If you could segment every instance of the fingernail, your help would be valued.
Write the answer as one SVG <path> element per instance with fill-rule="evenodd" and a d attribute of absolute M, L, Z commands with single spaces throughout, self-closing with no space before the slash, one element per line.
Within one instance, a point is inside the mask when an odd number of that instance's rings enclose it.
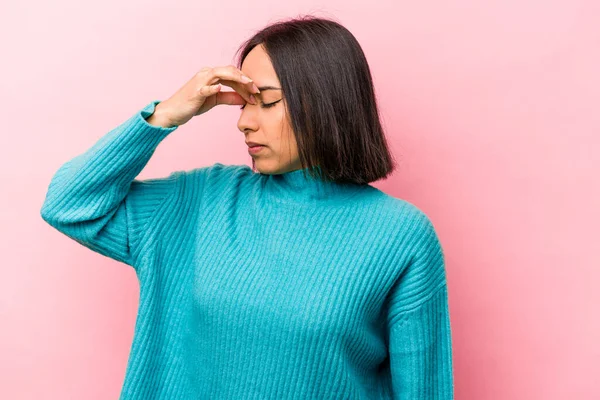
<path fill-rule="evenodd" d="M 253 82 L 251 81 L 253 80 L 248 77 L 244 75 L 242 75 L 241 80 L 246 83 Z"/>
<path fill-rule="evenodd" d="M 256 104 L 256 100 L 254 95 L 250 94 L 250 96 L 249 96 L 252 103 L 255 104 Z"/>
<path fill-rule="evenodd" d="M 254 91 L 257 93 L 260 93 L 260 91 L 256 85 L 257 84 L 253 84 L 252 86 Z"/>

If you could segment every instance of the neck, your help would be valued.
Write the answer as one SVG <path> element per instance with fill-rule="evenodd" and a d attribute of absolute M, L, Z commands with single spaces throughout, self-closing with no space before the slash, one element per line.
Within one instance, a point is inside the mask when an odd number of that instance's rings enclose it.
<path fill-rule="evenodd" d="M 306 204 L 313 205 L 323 203 L 334 203 L 346 199 L 355 193 L 360 188 L 360 184 L 329 182 L 318 178 L 319 166 L 314 167 L 315 177 L 311 176 L 309 168 L 303 168 L 278 174 L 265 174 L 259 173 L 260 177 L 264 182 L 264 188 L 272 200 L 282 203 Z"/>

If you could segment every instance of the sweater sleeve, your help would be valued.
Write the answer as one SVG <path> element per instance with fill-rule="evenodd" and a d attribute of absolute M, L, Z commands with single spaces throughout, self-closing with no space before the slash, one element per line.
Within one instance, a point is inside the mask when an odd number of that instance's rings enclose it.
<path fill-rule="evenodd" d="M 149 124 L 146 120 L 154 111 L 160 100 L 154 100 L 123 123 L 102 136 L 93 146 L 83 153 L 64 163 L 52 177 L 40 212 L 43 219 L 54 228 L 91 250 L 136 268 L 136 256 L 142 247 L 141 236 L 168 195 L 174 191 L 178 173 L 172 173 L 168 177 L 143 180 L 135 179 L 149 160 L 159 143 L 177 127 L 166 128 Z"/>
<path fill-rule="evenodd" d="M 445 266 L 443 250 L 430 220 L 424 214 L 415 253 L 410 263 L 402 272 L 391 293 L 391 299 L 388 311 L 388 330 L 390 366 L 393 394 L 393 399 L 430 400 L 450 400 L 454 398 L 453 368 L 452 359 L 452 340 Z"/>

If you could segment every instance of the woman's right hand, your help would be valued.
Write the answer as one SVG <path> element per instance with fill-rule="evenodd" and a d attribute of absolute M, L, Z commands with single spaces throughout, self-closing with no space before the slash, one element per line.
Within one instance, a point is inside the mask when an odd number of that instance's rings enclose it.
<path fill-rule="evenodd" d="M 208 111 L 218 104 L 237 105 L 243 105 L 247 103 L 256 104 L 256 100 L 252 93 L 261 93 L 251 79 L 245 76 L 241 70 L 232 65 L 217 67 L 205 67 L 198 71 L 190 80 L 168 99 L 157 104 L 154 113 L 147 119 L 148 123 L 165 127 L 171 127 L 183 125 L 192 118 Z M 235 91 L 220 92 L 222 85 L 230 86 Z"/>

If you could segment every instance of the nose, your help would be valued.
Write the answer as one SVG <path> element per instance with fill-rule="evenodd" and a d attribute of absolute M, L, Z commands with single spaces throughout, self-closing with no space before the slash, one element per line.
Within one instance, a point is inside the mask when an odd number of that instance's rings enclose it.
<path fill-rule="evenodd" d="M 245 133 L 258 130 L 258 120 L 256 114 L 252 109 L 251 104 L 246 104 L 246 106 L 241 110 L 241 114 L 238 120 L 237 125 L 238 129 L 242 132 Z"/>

